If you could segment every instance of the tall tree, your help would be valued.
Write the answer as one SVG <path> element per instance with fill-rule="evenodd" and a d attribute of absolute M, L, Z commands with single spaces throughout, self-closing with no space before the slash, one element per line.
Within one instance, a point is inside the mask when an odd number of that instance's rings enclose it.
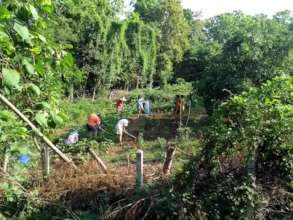
<path fill-rule="evenodd" d="M 179 0 L 153 0 L 149 1 L 143 0 L 138 0 L 134 6 L 136 12 L 140 14 L 141 18 L 147 23 L 154 24 L 158 29 L 158 51 L 157 55 L 158 57 L 157 80 L 165 85 L 172 76 L 174 68 L 174 65 L 178 64 L 182 59 L 184 52 L 188 45 L 189 27 L 187 22 L 184 16 L 183 9 Z"/>

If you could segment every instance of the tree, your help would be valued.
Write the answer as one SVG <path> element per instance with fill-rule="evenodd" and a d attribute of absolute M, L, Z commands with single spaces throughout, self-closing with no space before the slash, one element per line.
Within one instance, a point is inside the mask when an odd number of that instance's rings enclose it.
<path fill-rule="evenodd" d="M 282 19 L 276 17 L 272 19 L 262 15 L 258 16 L 253 16 L 245 15 L 240 12 L 234 12 L 221 15 L 209 19 L 205 24 L 205 33 L 206 37 L 197 38 L 201 45 L 189 51 L 184 60 L 181 66 L 187 69 L 182 71 L 183 77 L 190 80 L 197 80 L 199 92 L 203 96 L 205 104 L 210 113 L 214 106 L 220 103 L 232 94 L 237 94 L 244 90 L 250 85 L 254 85 L 259 86 L 264 82 L 285 71 L 290 73 L 292 70 L 292 56 L 290 56 L 293 44 L 293 33 L 290 29 L 290 19 L 286 18 L 286 22 Z M 180 67 L 178 71 L 178 76 L 180 76 L 180 72 Z M 189 71 L 190 68 L 193 72 Z"/>
<path fill-rule="evenodd" d="M 147 23 L 154 24 L 157 28 L 159 30 L 158 35 L 158 54 L 157 83 L 160 82 L 164 85 L 171 79 L 174 69 L 174 65 L 178 64 L 181 60 L 184 52 L 188 45 L 189 27 L 185 18 L 182 7 L 180 1 L 174 0 L 154 0 L 152 1 L 138 0 L 134 6 L 136 12 L 141 16 L 142 20 Z"/>

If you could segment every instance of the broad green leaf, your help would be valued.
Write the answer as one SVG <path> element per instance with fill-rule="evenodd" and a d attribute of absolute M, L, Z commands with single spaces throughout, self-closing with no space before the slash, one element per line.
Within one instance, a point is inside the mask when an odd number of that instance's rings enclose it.
<path fill-rule="evenodd" d="M 22 63 L 25 67 L 25 68 L 29 74 L 33 75 L 35 73 L 34 66 L 29 62 L 28 58 L 24 58 L 22 62 Z"/>
<path fill-rule="evenodd" d="M 9 69 L 3 68 L 2 71 L 3 81 L 4 85 L 5 85 L 11 88 L 17 88 L 19 87 L 20 75 L 17 71 L 13 69 Z"/>
<path fill-rule="evenodd" d="M 63 123 L 63 119 L 58 115 L 54 113 L 51 112 L 51 116 L 53 120 L 56 125 L 61 125 Z"/>
<path fill-rule="evenodd" d="M 67 66 L 72 66 L 74 62 L 73 59 L 72 55 L 69 53 L 65 55 L 63 59 L 63 63 Z"/>
<path fill-rule="evenodd" d="M 47 118 L 45 114 L 43 113 L 37 113 L 35 117 L 36 122 L 43 128 L 44 128 L 48 127 L 47 120 Z"/>
<path fill-rule="evenodd" d="M 34 6 L 30 4 L 29 7 L 32 15 L 35 20 L 38 20 L 39 16 L 37 11 L 35 7 Z"/>
<path fill-rule="evenodd" d="M 15 118 L 12 112 L 6 110 L 2 110 L 1 112 L 0 110 L 0 119 L 6 121 L 10 120 L 14 120 Z"/>
<path fill-rule="evenodd" d="M 41 91 L 39 87 L 33 83 L 30 83 L 29 86 L 29 87 L 38 97 L 41 93 Z"/>
<path fill-rule="evenodd" d="M 10 38 L 4 31 L 0 30 L 0 42 L 1 48 L 9 54 L 11 54 L 11 53 L 14 49 L 14 47 L 12 43 L 12 40 Z"/>
<path fill-rule="evenodd" d="M 15 130 L 17 135 L 22 137 L 26 137 L 25 136 L 27 132 L 27 129 L 24 127 L 17 127 Z"/>
<path fill-rule="evenodd" d="M 41 102 L 42 107 L 45 109 L 50 109 L 51 107 L 49 103 L 45 102 Z"/>
<path fill-rule="evenodd" d="M 43 35 L 39 34 L 38 33 L 38 38 L 44 43 L 48 42 L 47 41 L 45 37 Z"/>
<path fill-rule="evenodd" d="M 11 18 L 10 17 L 10 12 L 4 7 L 0 7 L 0 20 L 3 20 Z"/>
<path fill-rule="evenodd" d="M 15 23 L 14 26 L 14 30 L 21 36 L 23 40 L 28 40 L 30 36 L 30 35 L 29 31 L 27 27 L 18 23 Z"/>

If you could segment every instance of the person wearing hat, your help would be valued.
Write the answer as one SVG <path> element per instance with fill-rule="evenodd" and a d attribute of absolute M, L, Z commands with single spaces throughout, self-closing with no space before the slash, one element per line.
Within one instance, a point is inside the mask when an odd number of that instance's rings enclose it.
<path fill-rule="evenodd" d="M 95 136 L 97 133 L 97 131 L 101 123 L 100 114 L 98 113 L 90 113 L 92 114 L 88 115 L 87 122 L 87 128 L 90 133 Z"/>
<path fill-rule="evenodd" d="M 123 97 L 119 99 L 116 101 L 116 109 L 117 113 L 119 113 L 123 111 L 124 106 L 124 102 L 126 101 L 125 97 Z"/>

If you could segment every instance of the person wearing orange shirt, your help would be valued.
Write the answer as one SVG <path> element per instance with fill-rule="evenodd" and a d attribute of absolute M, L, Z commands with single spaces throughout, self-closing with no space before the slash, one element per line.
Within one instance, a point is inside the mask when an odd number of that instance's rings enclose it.
<path fill-rule="evenodd" d="M 100 114 L 98 113 L 93 113 L 89 115 L 87 119 L 87 127 L 88 131 L 94 135 L 98 134 L 97 133 L 97 131 L 101 123 Z"/>

